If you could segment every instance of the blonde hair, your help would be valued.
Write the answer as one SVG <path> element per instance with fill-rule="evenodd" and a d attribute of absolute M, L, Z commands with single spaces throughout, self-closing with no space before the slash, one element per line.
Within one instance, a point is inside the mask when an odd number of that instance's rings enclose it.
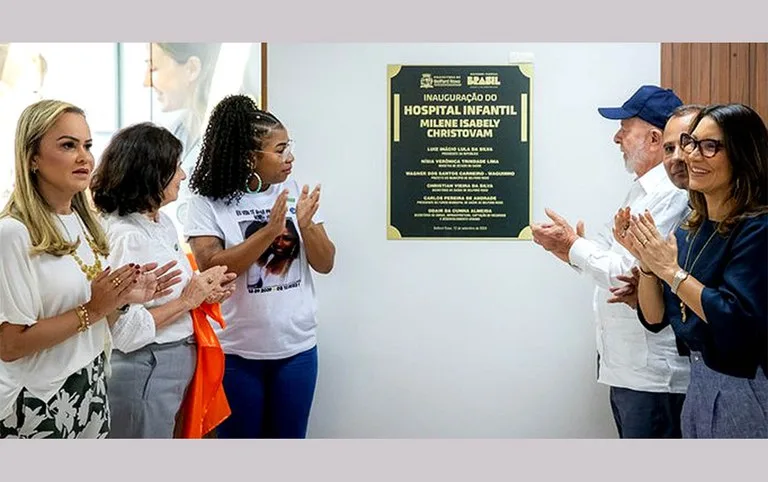
<path fill-rule="evenodd" d="M 61 256 L 73 253 L 80 243 L 80 239 L 74 242 L 66 241 L 54 221 L 52 209 L 40 193 L 36 174 L 32 173 L 32 162 L 34 157 L 39 154 L 41 140 L 63 114 L 72 113 L 86 117 L 83 110 L 71 104 L 56 100 L 42 100 L 27 107 L 21 114 L 17 125 L 15 141 L 15 185 L 10 198 L 0 215 L 0 217 L 12 217 L 25 225 L 29 233 L 32 245 L 30 255 L 45 253 L 57 256 Z M 84 192 L 79 192 L 72 198 L 72 208 L 80 217 L 95 243 L 98 254 L 106 257 L 109 253 L 107 238 Z"/>

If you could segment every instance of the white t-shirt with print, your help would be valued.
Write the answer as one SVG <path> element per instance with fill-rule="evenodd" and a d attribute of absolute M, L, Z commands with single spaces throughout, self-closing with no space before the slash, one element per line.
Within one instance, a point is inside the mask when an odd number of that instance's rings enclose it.
<path fill-rule="evenodd" d="M 222 303 L 222 312 L 227 328 L 217 332 L 224 352 L 250 359 L 279 359 L 289 357 L 312 348 L 316 342 L 316 302 L 311 269 L 307 261 L 296 218 L 296 206 L 301 188 L 295 180 L 289 180 L 279 185 L 271 185 L 265 192 L 246 194 L 237 202 L 227 205 L 223 199 L 215 201 L 196 195 L 190 198 L 184 233 L 185 238 L 200 236 L 214 236 L 223 240 L 225 250 L 241 244 L 245 238 L 265 225 L 272 207 L 279 194 L 285 189 L 289 189 L 287 218 L 295 229 L 286 228 L 283 234 L 267 250 L 262 259 L 238 277 L 235 293 Z M 312 220 L 316 223 L 323 223 L 319 211 Z M 293 236 L 299 236 L 299 245 L 292 241 Z"/>
<path fill-rule="evenodd" d="M 27 228 L 16 219 L 5 217 L 0 220 L 0 323 L 6 322 L 17 325 L 33 326 L 41 319 L 50 318 L 71 310 L 90 299 L 91 295 L 90 283 L 71 255 L 55 256 L 48 254 L 30 255 L 31 242 Z M 56 394 L 69 376 L 85 367 L 103 352 L 111 353 L 110 332 L 105 319 L 92 320 L 90 329 L 72 336 L 57 345 L 11 362 L 0 361 L 0 420 L 12 413 L 15 401 L 22 389 L 26 388 L 33 396 L 47 402 Z M 58 226 L 65 238 L 74 241 L 79 234 L 81 241 L 76 252 L 88 266 L 94 264 L 94 256 L 84 237 L 82 229 L 76 213 L 67 215 L 54 215 L 54 223 L 58 223 L 57 216 L 66 227 Z M 102 258 L 102 266 L 106 269 L 106 263 Z"/>

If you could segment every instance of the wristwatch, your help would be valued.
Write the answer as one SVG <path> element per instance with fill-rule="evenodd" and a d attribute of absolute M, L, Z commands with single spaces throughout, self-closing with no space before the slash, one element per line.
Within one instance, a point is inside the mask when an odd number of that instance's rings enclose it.
<path fill-rule="evenodd" d="M 677 294 L 678 289 L 680 284 L 689 276 L 689 273 L 682 269 L 679 269 L 675 274 L 670 287 L 673 294 Z"/>

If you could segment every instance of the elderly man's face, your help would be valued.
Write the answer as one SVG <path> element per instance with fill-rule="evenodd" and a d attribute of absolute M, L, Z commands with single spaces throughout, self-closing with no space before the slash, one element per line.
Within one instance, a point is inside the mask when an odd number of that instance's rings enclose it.
<path fill-rule="evenodd" d="M 639 118 L 635 117 L 621 120 L 621 127 L 614 136 L 614 142 L 618 144 L 623 154 L 626 170 L 631 173 L 637 173 L 637 171 L 647 153 L 648 148 L 650 144 L 650 133 L 653 126 Z"/>

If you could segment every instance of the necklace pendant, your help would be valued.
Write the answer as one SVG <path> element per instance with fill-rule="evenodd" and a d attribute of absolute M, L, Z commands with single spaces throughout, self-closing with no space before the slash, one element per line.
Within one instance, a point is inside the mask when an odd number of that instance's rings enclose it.
<path fill-rule="evenodd" d="M 686 308 L 685 304 L 681 301 L 680 303 L 681 315 L 681 319 L 684 324 L 685 324 L 687 315 L 686 314 Z"/>
<path fill-rule="evenodd" d="M 88 236 L 88 231 L 85 225 L 78 215 L 77 218 L 81 228 L 83 236 L 93 255 L 94 259 L 94 263 L 90 266 L 85 263 L 78 254 L 76 248 L 69 254 L 73 257 L 81 271 L 89 282 L 93 281 L 102 271 L 102 266 L 98 252 L 98 247 L 94 239 Z M 66 231 L 71 242 L 72 236 L 67 227 L 58 215 L 57 217 Z M 77 236 L 77 241 L 79 242 L 81 236 Z"/>

